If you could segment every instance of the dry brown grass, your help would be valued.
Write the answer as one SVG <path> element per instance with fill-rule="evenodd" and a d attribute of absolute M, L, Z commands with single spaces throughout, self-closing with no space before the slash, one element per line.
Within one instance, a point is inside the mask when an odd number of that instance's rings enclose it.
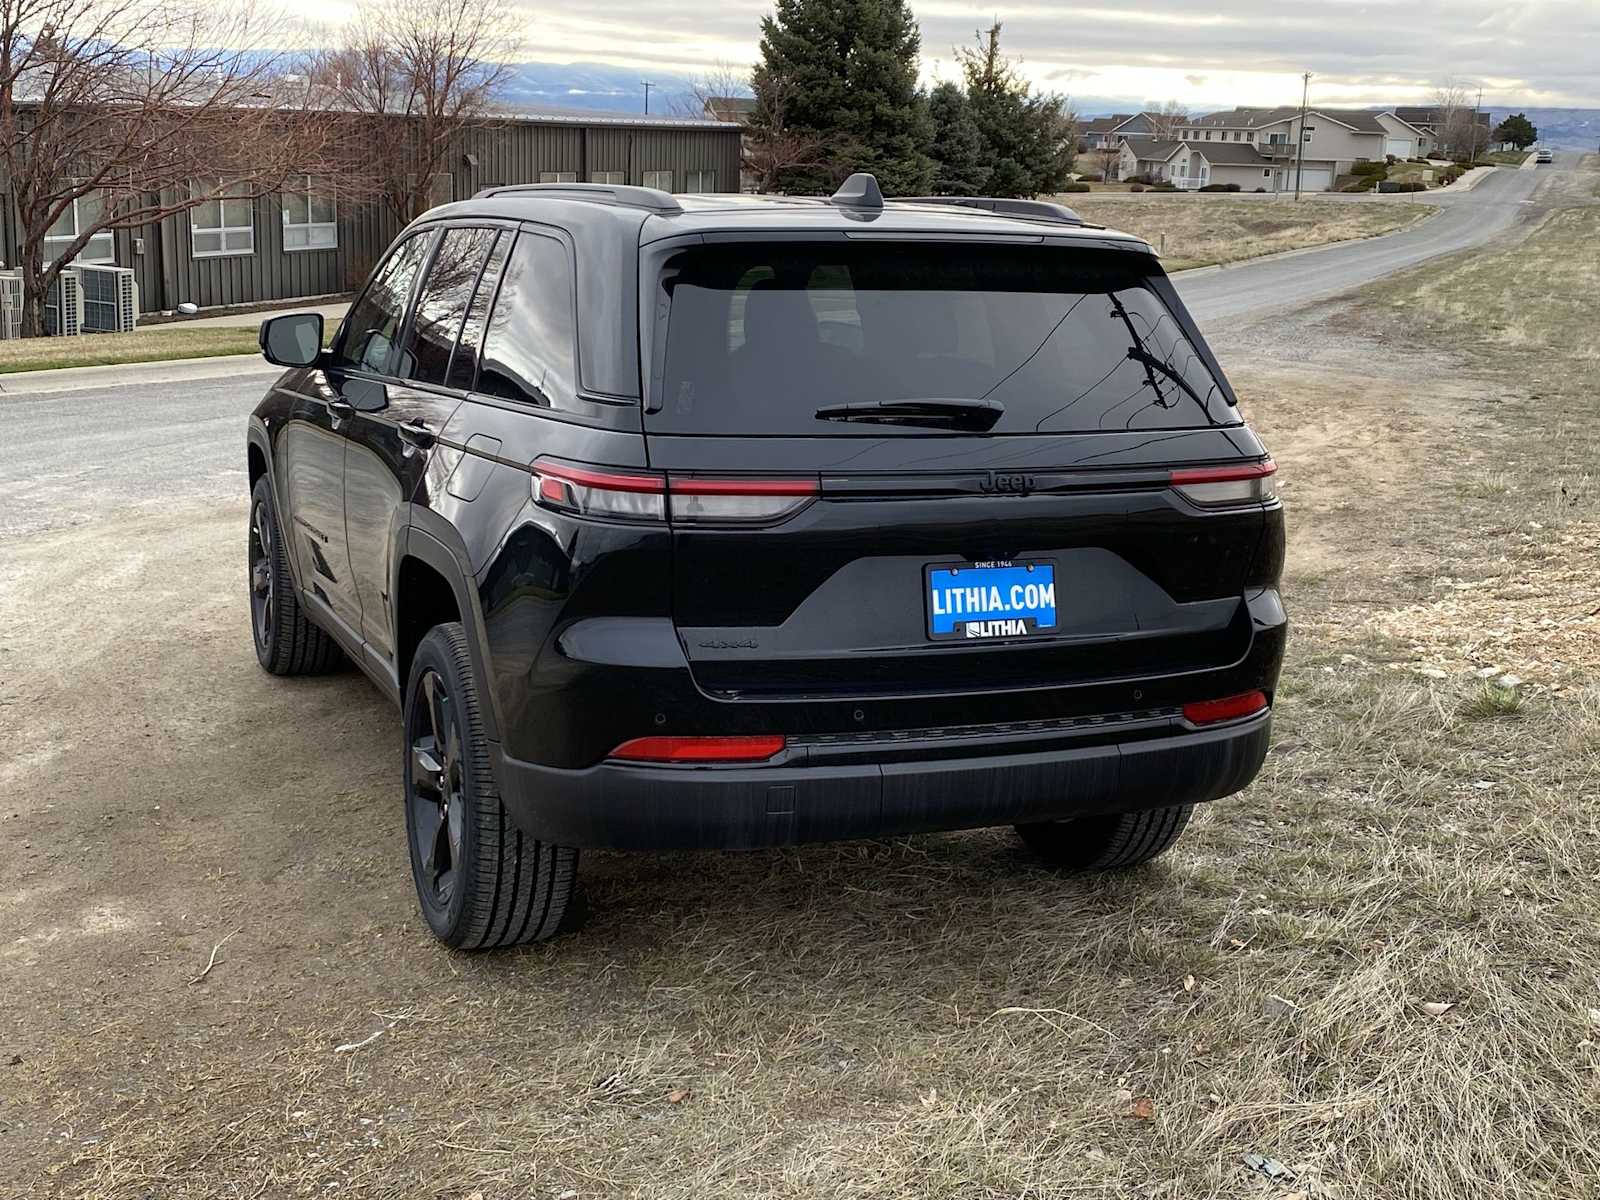
<path fill-rule="evenodd" d="M 160 328 L 155 327 L 131 333 L 82 335 L 78 337 L 25 339 L 0 342 L 0 374 L 27 371 L 97 365 L 107 365 L 228 355 L 259 354 L 255 327 Z"/>
<path fill-rule="evenodd" d="M 1106 1197 L 1565 1200 L 1594 1194 L 1600 1164 L 1600 672 L 1576 651 L 1561 675 L 1530 673 L 1515 707 L 1482 704 L 1477 652 L 1514 603 L 1520 628 L 1546 595 L 1552 610 L 1600 572 L 1600 496 L 1560 490 L 1600 453 L 1600 375 L 1592 358 L 1483 348 L 1474 323 L 1396 329 L 1389 292 L 1345 309 L 1335 337 L 1322 314 L 1235 332 L 1220 348 L 1282 469 L 1292 533 L 1286 592 L 1296 626 L 1268 766 L 1246 794 L 1211 807 L 1161 864 L 1119 877 L 1063 880 L 1039 868 L 1001 831 L 739 855 L 592 855 L 585 866 L 593 915 L 583 934 L 516 954 L 468 959 L 439 950 L 414 916 L 395 789 L 393 716 L 359 679 L 268 680 L 251 660 L 237 556 L 243 510 L 148 510 L 0 547 L 0 740 L 30 756 L 4 765 L 0 833 L 16 857 L 0 896 L 0 1194 L 90 1197 L 315 1196 L 1000 1198 Z M 1295 1173 L 1272 1183 L 1243 1164 L 1248 1153 L 1272 1157 Z M 1258 352 L 1277 343 L 1295 358 L 1275 366 Z M 208 977 L 189 983 L 234 928 Z M 1516 253 L 1549 255 L 1539 234 Z"/>
<path fill-rule="evenodd" d="M 1346 201 L 1232 197 L 1222 194 L 1168 194 L 1117 196 L 1075 194 L 1058 197 L 1088 220 L 1140 236 L 1159 248 L 1165 235 L 1165 265 L 1169 271 L 1237 261 L 1283 251 L 1392 232 L 1420 221 L 1436 211 L 1429 205 L 1399 201 Z"/>

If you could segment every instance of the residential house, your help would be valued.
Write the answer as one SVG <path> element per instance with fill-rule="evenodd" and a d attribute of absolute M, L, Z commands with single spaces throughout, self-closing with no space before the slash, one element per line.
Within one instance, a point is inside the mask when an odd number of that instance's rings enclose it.
<path fill-rule="evenodd" d="M 1294 190 L 1296 173 L 1300 180 L 1300 190 L 1329 191 L 1341 175 L 1349 174 L 1355 162 L 1384 160 L 1391 131 L 1373 111 L 1320 107 L 1307 110 L 1303 123 L 1298 107 L 1272 108 L 1241 108 L 1191 118 L 1178 126 L 1178 136 L 1204 149 L 1207 144 L 1224 143 L 1251 146 L 1272 165 L 1270 191 Z"/>
<path fill-rule="evenodd" d="M 1431 143 L 1423 152 L 1441 149 L 1441 140 L 1448 142 L 1452 131 L 1444 127 L 1451 122 L 1448 111 L 1435 106 L 1397 106 L 1387 111 L 1392 117 L 1423 133 Z M 1456 112 L 1467 126 L 1474 145 L 1460 147 L 1461 152 L 1480 151 L 1488 145 L 1491 131 L 1491 118 L 1489 112 L 1475 109 L 1463 114 L 1459 108 Z M 1475 137 L 1470 133 L 1474 128 L 1477 132 Z"/>
<path fill-rule="evenodd" d="M 1197 190 L 1204 186 L 1236 184 L 1241 191 L 1276 191 L 1274 175 L 1278 169 L 1273 160 L 1262 155 L 1252 144 L 1231 141 L 1151 140 L 1137 139 L 1123 142 L 1119 165 L 1120 177 L 1143 176 L 1155 182 L 1168 182 L 1183 190 Z M 1287 185 L 1292 190 L 1292 178 Z"/>

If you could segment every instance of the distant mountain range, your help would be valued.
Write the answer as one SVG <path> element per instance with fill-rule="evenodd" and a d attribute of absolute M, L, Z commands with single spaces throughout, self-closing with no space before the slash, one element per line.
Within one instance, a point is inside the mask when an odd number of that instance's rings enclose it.
<path fill-rule="evenodd" d="M 1496 125 L 1507 116 L 1519 112 L 1525 114 L 1538 131 L 1540 144 L 1558 150 L 1600 150 L 1600 108 L 1490 108 L 1492 124 Z"/>
<path fill-rule="evenodd" d="M 505 100 L 517 104 L 588 108 L 612 112 L 644 112 L 644 79 L 650 79 L 650 110 L 653 114 L 683 111 L 692 105 L 693 80 L 688 77 L 592 63 L 559 64 L 532 62 L 517 65 L 503 92 Z M 1541 143 L 1557 150 L 1600 149 L 1600 109 L 1566 108 L 1497 107 L 1489 109 L 1494 124 L 1513 112 L 1524 112 L 1539 130 Z M 1104 97 L 1074 97 L 1074 107 L 1084 116 L 1107 115 L 1114 111 L 1134 111 L 1140 106 Z"/>
<path fill-rule="evenodd" d="M 686 77 L 592 63 L 557 64 L 541 63 L 523 63 L 516 66 L 502 92 L 502 98 L 514 104 L 591 108 L 611 112 L 640 113 L 644 111 L 644 80 L 650 80 L 650 113 L 656 114 L 670 113 L 692 101 L 693 81 Z"/>

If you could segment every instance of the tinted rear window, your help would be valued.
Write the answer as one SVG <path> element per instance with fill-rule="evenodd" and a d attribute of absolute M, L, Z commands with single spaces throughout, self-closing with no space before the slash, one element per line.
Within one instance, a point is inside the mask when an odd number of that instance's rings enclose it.
<path fill-rule="evenodd" d="M 822 406 L 908 399 L 987 399 L 1005 407 L 992 433 L 1013 434 L 1178 428 L 1237 423 L 1237 414 L 1133 255 L 1121 252 L 1030 246 L 872 243 L 788 243 L 702 247 L 673 256 L 662 275 L 664 343 L 648 426 L 660 433 L 803 435 L 927 435 L 926 427 L 866 425 L 816 419 Z"/>

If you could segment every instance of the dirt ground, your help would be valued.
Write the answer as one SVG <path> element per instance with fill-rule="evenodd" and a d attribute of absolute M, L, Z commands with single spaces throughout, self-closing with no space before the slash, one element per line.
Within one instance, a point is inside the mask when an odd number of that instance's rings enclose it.
<path fill-rule="evenodd" d="M 1166 860 L 1122 877 L 1065 880 L 1039 868 L 1001 831 L 748 854 L 587 856 L 588 922 L 583 932 L 528 951 L 468 958 L 440 950 L 417 917 L 405 856 L 394 715 L 359 676 L 277 681 L 254 665 L 243 582 L 243 508 L 134 508 L 113 520 L 0 543 L 0 837 L 8 849 L 0 912 L 0 1195 L 94 1197 L 950 1197 L 1561 1198 L 1593 1196 L 1600 1177 L 1600 654 L 1600 372 L 1594 358 L 1524 338 L 1561 307 L 1525 262 L 1600 274 L 1599 207 L 1493 255 L 1440 264 L 1334 305 L 1232 331 L 1217 348 L 1279 464 L 1292 533 L 1286 592 L 1295 626 L 1267 769 L 1247 793 L 1210 807 Z M 1482 276 L 1485 260 L 1517 289 L 1518 332 L 1501 342 L 1449 304 L 1410 324 L 1392 318 L 1422 290 Z"/>
<path fill-rule="evenodd" d="M 1301 200 L 1230 197 L 1222 194 L 1168 195 L 1069 195 L 1058 197 L 1087 220 L 1138 235 L 1160 249 L 1164 245 L 1164 264 L 1169 271 L 1236 261 L 1282 251 L 1371 236 L 1394 231 L 1425 219 L 1437 211 L 1427 203 L 1400 201 Z"/>

